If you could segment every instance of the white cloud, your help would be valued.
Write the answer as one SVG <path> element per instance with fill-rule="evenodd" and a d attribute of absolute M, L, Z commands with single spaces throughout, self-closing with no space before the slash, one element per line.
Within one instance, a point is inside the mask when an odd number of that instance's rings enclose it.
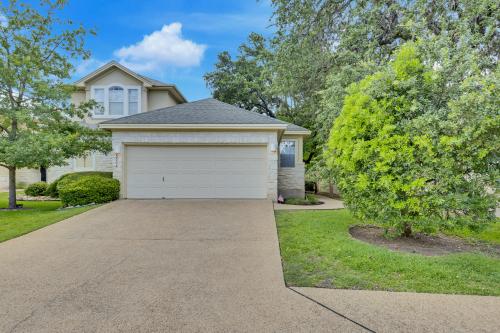
<path fill-rule="evenodd" d="M 171 24 L 163 26 L 161 30 L 157 31 L 145 36 L 142 40 L 132 45 L 120 48 L 113 53 L 118 57 L 120 62 L 125 66 L 137 71 L 151 71 L 160 69 L 164 66 L 168 65 L 176 67 L 189 67 L 199 65 L 207 45 L 198 44 L 190 40 L 183 39 L 181 33 L 182 27 L 181 23 L 176 22 Z"/>
<path fill-rule="evenodd" d="M 105 62 L 94 58 L 90 58 L 88 59 L 83 61 L 76 65 L 75 68 L 74 74 L 79 75 L 86 75 L 105 64 Z"/>

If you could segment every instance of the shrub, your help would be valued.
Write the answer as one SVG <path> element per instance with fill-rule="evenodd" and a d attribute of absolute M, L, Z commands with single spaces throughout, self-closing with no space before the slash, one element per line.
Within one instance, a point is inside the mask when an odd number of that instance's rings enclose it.
<path fill-rule="evenodd" d="M 494 193 L 488 193 L 488 188 L 495 188 L 498 180 L 498 152 L 500 148 L 499 84 L 500 72 L 478 72 L 473 68 L 463 68 L 469 77 L 465 79 L 450 67 L 448 72 L 431 64 L 443 64 L 448 66 L 449 61 L 441 62 L 429 61 L 426 53 L 411 43 L 403 46 L 396 54 L 395 59 L 378 72 L 349 87 L 341 114 L 336 118 L 331 131 L 327 156 L 336 183 L 348 208 L 359 218 L 375 220 L 389 229 L 394 229 L 406 236 L 410 236 L 414 230 L 427 232 L 445 228 L 467 226 L 477 228 L 495 220 L 495 206 L 497 198 Z M 459 79 L 455 83 L 447 73 Z"/>
<path fill-rule="evenodd" d="M 305 181 L 305 191 L 309 192 L 313 192 L 316 193 L 316 182 L 312 181 Z"/>
<path fill-rule="evenodd" d="M 63 180 L 76 180 L 84 176 L 99 176 L 107 178 L 112 178 L 112 172 L 91 171 L 87 171 L 85 172 L 78 172 L 70 173 L 63 175 L 50 184 L 47 189 L 46 194 L 47 195 L 53 197 L 59 197 L 58 184 Z"/>
<path fill-rule="evenodd" d="M 112 201 L 119 198 L 120 185 L 118 180 L 95 175 L 93 176 L 84 176 L 74 180 L 65 180 L 58 185 L 59 195 L 63 206 L 71 206 L 84 205 L 94 203 L 103 203 Z"/>
<path fill-rule="evenodd" d="M 316 196 L 310 194 L 306 194 L 305 198 L 300 198 L 294 197 L 286 198 L 284 203 L 286 204 L 295 205 L 317 205 L 323 203 L 321 202 L 320 202 Z"/>
<path fill-rule="evenodd" d="M 36 182 L 29 185 L 24 191 L 26 195 L 35 197 L 36 196 L 40 196 L 44 195 L 47 189 L 47 185 L 48 186 L 46 182 L 40 181 L 41 182 Z"/>

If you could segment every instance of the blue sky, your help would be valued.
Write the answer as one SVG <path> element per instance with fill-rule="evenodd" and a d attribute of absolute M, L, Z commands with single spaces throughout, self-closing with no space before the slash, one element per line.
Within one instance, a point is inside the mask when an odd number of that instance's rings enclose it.
<path fill-rule="evenodd" d="M 268 1 L 241 0 L 237 1 L 222 0 L 191 1 L 172 0 L 122 1 L 72 0 L 63 11 L 63 15 L 83 24 L 87 27 L 96 29 L 98 36 L 88 36 L 86 46 L 92 53 L 92 58 L 87 62 L 78 64 L 74 79 L 81 77 L 106 62 L 114 59 L 142 74 L 167 82 L 176 84 L 183 94 L 191 101 L 211 96 L 203 79 L 204 73 L 212 70 L 218 53 L 226 49 L 233 54 L 251 31 L 269 35 L 271 31 L 269 19 L 272 13 L 272 9 Z"/>

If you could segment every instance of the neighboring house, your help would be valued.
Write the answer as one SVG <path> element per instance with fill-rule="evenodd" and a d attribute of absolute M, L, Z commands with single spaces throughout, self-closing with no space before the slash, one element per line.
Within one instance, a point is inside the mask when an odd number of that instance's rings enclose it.
<path fill-rule="evenodd" d="M 85 122 L 90 126 L 97 126 L 112 132 L 113 151 L 107 155 L 95 154 L 69 161 L 67 166 L 48 169 L 48 182 L 67 172 L 90 170 L 112 171 L 114 177 L 121 181 L 121 198 L 267 198 L 275 200 L 280 193 L 286 197 L 304 195 L 304 165 L 302 157 L 303 138 L 311 133 L 304 128 L 212 99 L 206 99 L 188 103 L 174 85 L 160 82 L 135 73 L 115 62 L 110 62 L 75 83 L 78 89 L 71 98 L 75 104 L 92 98 L 102 105 Z M 39 180 L 39 170 L 19 170 L 18 181 L 31 182 Z M 0 184 L 4 181 L 0 171 Z"/>

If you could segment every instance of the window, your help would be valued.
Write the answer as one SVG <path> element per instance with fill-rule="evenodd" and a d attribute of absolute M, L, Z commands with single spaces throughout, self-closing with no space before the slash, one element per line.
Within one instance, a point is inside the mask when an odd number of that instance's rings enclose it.
<path fill-rule="evenodd" d="M 118 83 L 114 83 L 106 86 L 91 86 L 91 98 L 96 101 L 98 105 L 95 108 L 93 112 L 94 117 L 99 118 L 114 118 L 141 113 L 141 86 L 134 86 L 122 85 Z"/>
<path fill-rule="evenodd" d="M 109 114 L 112 115 L 123 115 L 124 113 L 124 89 L 120 87 L 116 86 L 114 86 L 109 88 L 109 93 L 108 91 L 109 97 Z"/>
<path fill-rule="evenodd" d="M 139 90 L 137 89 L 128 89 L 128 114 L 130 115 L 139 113 L 138 112 L 138 98 Z"/>
<path fill-rule="evenodd" d="M 296 142 L 291 140 L 285 140 L 280 143 L 280 167 L 295 167 L 295 150 Z"/>
<path fill-rule="evenodd" d="M 95 107 L 94 112 L 95 115 L 103 115 L 105 110 L 104 101 L 105 101 L 104 94 L 104 89 L 102 88 L 95 88 L 93 91 L 93 98 L 97 103 L 98 105 Z"/>

